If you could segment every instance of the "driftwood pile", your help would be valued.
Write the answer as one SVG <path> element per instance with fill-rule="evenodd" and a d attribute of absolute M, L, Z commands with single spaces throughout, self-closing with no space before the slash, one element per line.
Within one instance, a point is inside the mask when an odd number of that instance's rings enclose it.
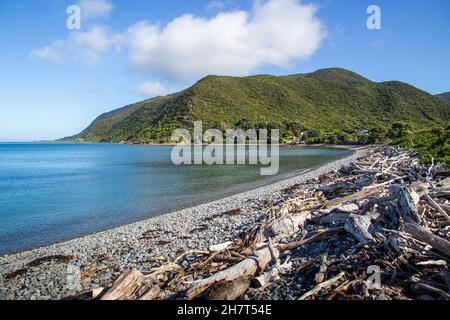
<path fill-rule="evenodd" d="M 266 291 L 271 284 L 278 283 L 281 290 L 287 290 L 297 283 L 294 298 L 299 300 L 322 299 L 430 299 L 441 300 L 450 298 L 450 274 L 448 267 L 450 260 L 450 179 L 447 172 L 438 164 L 428 167 L 421 166 L 417 157 L 406 150 L 387 147 L 373 147 L 367 154 L 350 165 L 324 175 L 308 183 L 296 186 L 284 191 L 279 202 L 266 205 L 263 218 L 244 232 L 239 239 L 211 247 L 207 250 L 195 250 L 182 253 L 172 262 L 163 264 L 158 268 L 143 273 L 133 269 L 123 273 L 111 288 L 100 288 L 83 294 L 76 298 L 109 300 L 120 299 L 152 300 L 157 299 L 210 299 L 231 300 L 240 298 L 246 293 L 250 298 L 267 297 L 256 293 Z"/>

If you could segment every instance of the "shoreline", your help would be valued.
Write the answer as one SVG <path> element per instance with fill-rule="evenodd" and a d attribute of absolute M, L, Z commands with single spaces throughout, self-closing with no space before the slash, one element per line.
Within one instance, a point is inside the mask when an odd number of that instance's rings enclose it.
<path fill-rule="evenodd" d="M 26 248 L 13 250 L 8 252 L 0 252 L 0 258 L 4 256 L 14 255 L 47 247 L 94 235 L 98 233 L 109 231 L 133 224 L 156 218 L 163 215 L 173 214 L 179 211 L 191 209 L 206 204 L 221 200 L 257 189 L 270 186 L 279 182 L 300 176 L 310 171 L 315 170 L 332 163 L 347 158 L 350 154 L 341 159 L 333 160 L 328 163 L 315 165 L 309 168 L 291 171 L 278 175 L 272 176 L 260 181 L 244 183 L 241 187 L 222 192 L 221 196 L 211 197 L 206 197 L 205 199 L 193 201 L 188 204 L 175 209 L 171 209 L 162 211 L 137 220 L 133 220 L 119 224 L 103 227 L 96 230 L 73 236 L 64 237 L 46 244 L 33 245 Z M 366 146 L 334 145 L 326 144 L 304 145 L 292 145 L 284 144 L 279 147 L 292 149 L 315 148 L 325 148 L 346 150 L 354 153 L 354 150 L 368 147 Z M 123 145 L 116 143 L 99 143 L 83 142 L 79 143 L 71 142 L 67 142 L 71 144 L 84 144 Z M 128 145 L 128 146 L 147 147 L 170 146 L 168 145 L 135 145 Z M 42 143 L 40 142 L 25 142 L 25 144 L 32 143 Z M 60 142 L 56 141 L 56 143 L 68 143 L 66 142 Z"/>
<path fill-rule="evenodd" d="M 177 146 L 179 143 L 135 143 L 113 142 L 102 142 L 80 141 L 72 141 L 51 140 L 45 141 L 46 140 L 42 141 L 4 141 L 0 143 L 10 144 L 17 143 L 21 143 L 28 144 L 26 143 L 61 144 L 96 144 L 113 145 L 136 146 L 165 146 L 170 147 Z M 307 148 L 309 147 L 314 148 L 320 147 L 327 148 L 338 148 L 349 149 L 369 147 L 371 145 L 365 144 L 333 144 L 325 143 L 303 144 L 277 143 L 279 147 Z M 246 143 L 244 144 L 234 144 L 235 146 L 250 145 L 259 145 Z M 206 143 L 202 143 L 202 146 L 207 146 L 211 144 Z M 190 144 L 193 146 L 196 144 Z M 270 144 L 267 145 L 270 146 Z"/>
<path fill-rule="evenodd" d="M 347 157 L 283 180 L 192 207 L 153 217 L 140 221 L 66 241 L 25 251 L 0 256 L 0 273 L 4 281 L 4 296 L 8 299 L 57 299 L 98 286 L 108 286 L 126 268 L 133 267 L 145 271 L 159 265 L 160 261 L 168 261 L 180 251 L 190 249 L 204 249 L 212 245 L 233 239 L 247 226 L 258 221 L 262 213 L 258 211 L 258 203 L 279 199 L 282 190 L 316 178 L 322 174 L 337 169 L 364 155 L 369 147 L 346 147 L 354 153 Z M 72 257 L 70 263 L 80 269 L 80 273 L 85 273 L 94 267 L 100 270 L 79 288 L 67 288 L 66 280 L 67 262 L 55 261 L 47 261 L 32 267 L 26 265 L 37 259 L 56 255 Z M 19 270 L 20 275 L 14 275 Z M 241 211 L 236 214 L 237 208 Z"/>

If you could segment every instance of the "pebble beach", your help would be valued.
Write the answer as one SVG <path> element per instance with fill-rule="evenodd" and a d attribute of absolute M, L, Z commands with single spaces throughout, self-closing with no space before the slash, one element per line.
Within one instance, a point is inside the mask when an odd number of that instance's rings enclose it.
<path fill-rule="evenodd" d="M 44 247 L 0 257 L 0 299 L 49 300 L 61 299 L 94 288 L 110 286 L 124 270 L 131 268 L 144 272 L 159 266 L 164 262 L 170 261 L 181 252 L 193 249 L 206 249 L 210 246 L 234 239 L 248 226 L 257 222 L 263 213 L 261 209 L 261 203 L 274 201 L 280 198 L 282 190 L 312 180 L 323 174 L 341 167 L 364 155 L 366 148 L 355 148 L 354 153 L 350 156 L 290 178 L 265 186 L 230 196 L 223 199 L 170 213 L 116 228 Z M 71 278 L 81 276 L 81 281 L 74 284 Z"/>

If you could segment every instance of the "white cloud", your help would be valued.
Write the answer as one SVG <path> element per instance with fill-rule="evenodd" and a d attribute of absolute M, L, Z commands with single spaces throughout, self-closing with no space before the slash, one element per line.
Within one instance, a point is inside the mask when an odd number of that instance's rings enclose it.
<path fill-rule="evenodd" d="M 81 14 L 82 18 L 93 19 L 103 17 L 107 17 L 111 13 L 114 8 L 113 3 L 109 0 L 80 0 L 79 5 L 81 9 Z"/>
<path fill-rule="evenodd" d="M 107 29 L 103 27 L 99 26 L 93 26 L 89 31 L 85 32 L 75 32 L 71 34 L 67 42 L 67 50 L 71 53 L 75 60 L 84 64 L 98 64 L 101 60 L 104 53 L 109 50 L 112 44 Z"/>
<path fill-rule="evenodd" d="M 66 41 L 58 41 L 49 46 L 32 51 L 32 56 L 62 62 L 67 55 L 77 62 L 85 64 L 95 64 L 101 61 L 103 56 L 114 47 L 127 49 L 130 63 L 136 71 L 168 80 L 192 81 L 209 74 L 244 75 L 258 70 L 261 66 L 270 65 L 288 67 L 292 62 L 306 60 L 318 50 L 325 36 L 325 30 L 321 22 L 316 16 L 316 6 L 308 4 L 304 4 L 296 0 L 273 0 L 263 1 L 255 0 L 254 5 L 249 11 L 241 11 L 221 12 L 211 18 L 204 18 L 188 14 L 176 18 L 163 26 L 146 21 L 136 23 L 123 32 L 112 34 L 106 27 L 94 26 L 88 31 L 80 31 L 72 32 Z"/>
<path fill-rule="evenodd" d="M 81 64 L 88 65 L 94 65 L 100 63 L 105 53 L 112 47 L 113 43 L 111 36 L 106 28 L 101 26 L 94 26 L 88 31 L 75 31 L 70 34 L 67 40 L 63 41 L 54 41 L 51 45 L 38 49 L 33 50 L 30 55 L 30 57 L 44 59 L 56 62 L 62 62 L 66 60 L 66 57 L 70 57 L 75 61 Z"/>
<path fill-rule="evenodd" d="M 161 96 L 167 94 L 168 92 L 167 88 L 162 84 L 158 82 L 152 82 L 148 81 L 143 83 L 142 83 L 136 87 L 136 91 L 144 96 L 149 97 Z"/>
<path fill-rule="evenodd" d="M 155 73 L 163 77 L 179 80 L 193 80 L 209 74 L 245 75 L 264 65 L 287 66 L 294 61 L 307 59 L 318 50 L 326 33 L 320 21 L 315 17 L 316 6 L 303 4 L 295 0 L 271 0 L 264 2 L 256 2 L 251 11 L 239 11 L 220 13 L 211 19 L 207 19 L 188 14 L 176 18 L 162 28 L 145 20 L 136 24 L 129 28 L 124 37 L 129 48 L 131 64 L 140 72 Z"/>
<path fill-rule="evenodd" d="M 31 50 L 30 57 L 35 58 L 48 60 L 53 62 L 60 63 L 64 62 L 64 58 L 62 54 L 61 55 L 61 50 L 64 46 L 65 45 L 63 41 L 55 41 L 49 46 L 48 46 L 38 49 Z"/>

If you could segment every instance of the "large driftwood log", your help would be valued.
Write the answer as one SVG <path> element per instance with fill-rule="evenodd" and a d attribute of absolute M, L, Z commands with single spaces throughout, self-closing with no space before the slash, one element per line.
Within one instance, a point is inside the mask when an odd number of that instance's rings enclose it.
<path fill-rule="evenodd" d="M 108 290 L 106 294 L 102 296 L 101 300 L 127 300 L 135 298 L 134 293 L 142 284 L 143 277 L 142 273 L 135 269 L 132 269 L 125 272 L 119 277 L 110 290 Z"/>
<path fill-rule="evenodd" d="M 253 255 L 237 264 L 232 266 L 229 268 L 218 272 L 207 278 L 195 281 L 185 295 L 188 299 L 192 299 L 200 294 L 213 285 L 222 282 L 227 282 L 235 280 L 242 277 L 252 277 L 257 273 L 264 270 L 273 258 L 278 258 L 278 251 L 275 249 L 271 250 L 268 245 L 255 251 Z M 276 255 L 273 257 L 272 251 Z"/>
<path fill-rule="evenodd" d="M 363 244 L 366 245 L 376 242 L 375 241 L 369 230 L 371 223 L 369 216 L 364 216 L 360 215 L 350 214 L 350 215 L 345 224 L 344 228 Z"/>
<path fill-rule="evenodd" d="M 224 282 L 213 285 L 206 291 L 203 297 L 207 300 L 226 300 L 230 301 L 238 299 L 241 296 L 247 291 L 250 286 L 250 281 L 247 277 L 243 277 L 235 280 L 231 281 Z"/>
<path fill-rule="evenodd" d="M 435 235 L 428 230 L 415 223 L 406 223 L 404 226 L 405 231 L 418 240 L 426 243 L 435 249 L 445 254 L 450 257 L 450 242 L 447 240 L 439 237 Z"/>
<path fill-rule="evenodd" d="M 417 215 L 417 204 L 419 201 L 417 194 L 413 191 L 405 187 L 400 187 L 394 186 L 391 188 L 392 192 L 399 194 L 398 195 L 398 210 L 401 216 L 405 222 L 419 222 L 419 219 Z"/>

